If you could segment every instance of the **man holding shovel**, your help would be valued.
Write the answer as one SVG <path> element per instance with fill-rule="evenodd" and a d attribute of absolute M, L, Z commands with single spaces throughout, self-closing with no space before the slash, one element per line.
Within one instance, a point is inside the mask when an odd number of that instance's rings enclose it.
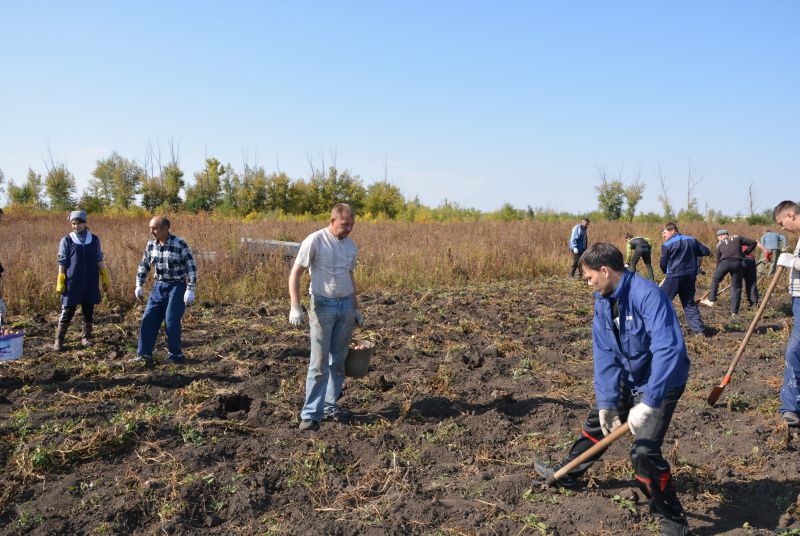
<path fill-rule="evenodd" d="M 306 393 L 299 429 L 305 431 L 319 430 L 319 422 L 323 419 L 346 420 L 348 416 L 337 405 L 345 377 L 345 364 L 354 326 L 364 327 L 364 320 L 358 305 L 355 283 L 353 275 L 358 251 L 354 241 L 348 236 L 352 230 L 355 222 L 355 213 L 349 205 L 339 202 L 333 208 L 328 226 L 311 234 L 302 242 L 289 277 L 289 290 L 291 305 L 289 320 L 293 326 L 301 326 L 306 320 L 300 297 L 300 281 L 306 268 L 310 273 L 310 332 L 311 352 L 306 381 Z"/>
<path fill-rule="evenodd" d="M 678 498 L 668 462 L 662 456 L 661 447 L 677 403 L 684 390 L 690 365 L 682 333 L 670 300 L 655 283 L 624 269 L 623 254 L 609 243 L 596 243 L 589 247 L 580 259 L 585 280 L 596 289 L 593 335 L 594 380 L 596 403 L 583 424 L 581 435 L 561 464 L 551 466 L 537 461 L 533 464 L 536 472 L 546 479 L 611 433 L 626 420 L 634 437 L 631 457 L 636 479 L 649 500 L 651 511 L 662 518 L 661 535 L 689 535 L 688 524 Z M 558 481 L 562 486 L 575 486 L 579 477 L 602 455 L 602 451 L 575 467 Z"/>
<path fill-rule="evenodd" d="M 784 379 L 780 392 L 781 405 L 779 411 L 782 416 L 782 420 L 792 427 L 800 426 L 800 363 L 800 243 L 799 241 L 793 253 L 781 253 L 776 264 L 789 269 L 789 291 L 792 297 L 793 327 L 786 347 Z M 795 201 L 783 201 L 776 206 L 773 212 L 774 220 L 785 230 L 796 234 L 800 232 L 800 207 Z"/>

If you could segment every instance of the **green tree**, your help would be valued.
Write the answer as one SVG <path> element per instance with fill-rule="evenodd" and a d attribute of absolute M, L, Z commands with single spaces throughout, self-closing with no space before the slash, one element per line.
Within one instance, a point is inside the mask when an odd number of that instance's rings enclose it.
<path fill-rule="evenodd" d="M 43 183 L 41 175 L 36 173 L 29 167 L 27 175 L 26 182 L 21 186 L 17 186 L 13 181 L 9 181 L 8 190 L 8 197 L 11 204 L 42 208 L 46 206 L 42 198 Z"/>
<path fill-rule="evenodd" d="M 373 183 L 366 189 L 366 193 L 364 199 L 364 209 L 368 213 L 376 216 L 382 214 L 392 219 L 396 218 L 405 205 L 405 200 L 398 186 L 392 184 L 385 180 Z"/>
<path fill-rule="evenodd" d="M 348 170 L 340 172 L 335 166 L 331 166 L 326 177 L 320 172 L 315 172 L 311 180 L 311 186 L 316 192 L 312 214 L 326 214 L 336 203 L 348 203 L 358 213 L 363 208 L 366 191 L 358 175 L 351 175 Z"/>
<path fill-rule="evenodd" d="M 594 187 L 598 195 L 598 205 L 605 218 L 609 220 L 617 220 L 621 218 L 624 201 L 624 188 L 623 183 L 619 180 L 608 181 L 603 175 L 601 185 Z"/>
<path fill-rule="evenodd" d="M 278 173 L 273 173 L 266 178 L 265 186 L 266 200 L 266 207 L 270 210 L 279 210 L 286 214 L 295 213 L 292 204 L 292 186 L 291 181 L 285 173 L 282 172 Z"/>
<path fill-rule="evenodd" d="M 625 211 L 625 215 L 629 223 L 632 221 L 635 214 L 636 208 L 643 197 L 643 193 L 646 185 L 640 181 L 638 176 L 633 182 L 624 188 L 623 195 L 626 204 Z"/>
<path fill-rule="evenodd" d="M 50 207 L 55 210 L 60 211 L 68 211 L 73 209 L 76 205 L 76 201 L 75 197 L 77 192 L 76 183 L 74 176 L 66 167 L 62 162 L 51 166 L 45 178 L 45 187 L 46 193 L 50 201 Z"/>
<path fill-rule="evenodd" d="M 144 176 L 144 170 L 134 161 L 124 158 L 114 151 L 109 157 L 97 161 L 96 169 L 92 172 L 94 179 L 89 183 L 102 199 L 105 205 L 114 207 L 118 209 L 127 209 L 132 205 L 136 194 L 140 191 Z"/>
<path fill-rule="evenodd" d="M 187 188 L 185 205 L 187 209 L 197 212 L 200 211 L 211 211 L 220 203 L 222 182 L 227 171 L 223 165 L 215 158 L 207 158 L 205 162 L 205 169 L 194 174 L 195 184 Z"/>
<path fill-rule="evenodd" d="M 85 190 L 78 202 L 78 206 L 79 206 L 88 213 L 98 213 L 103 211 L 106 206 L 105 202 L 95 187 L 90 186 L 87 190 Z"/>

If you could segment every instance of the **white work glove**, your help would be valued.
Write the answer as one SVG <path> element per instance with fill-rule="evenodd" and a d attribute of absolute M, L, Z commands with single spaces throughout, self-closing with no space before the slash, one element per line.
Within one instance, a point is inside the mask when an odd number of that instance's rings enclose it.
<path fill-rule="evenodd" d="M 621 421 L 618 409 L 599 409 L 599 415 L 600 425 L 604 436 L 607 436 L 620 426 L 621 426 Z"/>
<path fill-rule="evenodd" d="M 301 304 L 292 304 L 290 309 L 289 320 L 290 324 L 294 326 L 300 326 L 305 323 L 305 313 Z"/>
<path fill-rule="evenodd" d="M 660 410 L 652 407 L 644 403 L 640 402 L 630 409 L 627 420 L 632 434 L 636 437 L 640 436 L 646 438 L 652 437 L 656 427 Z"/>
<path fill-rule="evenodd" d="M 573 248 L 573 253 L 578 254 L 579 252 L 578 248 Z"/>
<path fill-rule="evenodd" d="M 363 316 L 360 309 L 356 308 L 354 311 L 355 324 L 360 328 L 363 328 L 365 324 Z"/>
<path fill-rule="evenodd" d="M 794 254 L 784 252 L 779 255 L 777 262 L 778 265 L 791 269 L 794 268 L 797 258 Z"/>
<path fill-rule="evenodd" d="M 192 305 L 195 301 L 195 291 L 187 288 L 184 295 L 184 302 L 186 306 Z"/>
<path fill-rule="evenodd" d="M 627 270 L 631 269 L 630 268 L 629 264 L 624 264 L 624 268 Z"/>
<path fill-rule="evenodd" d="M 136 299 L 140 301 L 143 300 L 144 294 L 144 290 L 142 286 L 137 285 L 135 289 L 135 295 Z"/>

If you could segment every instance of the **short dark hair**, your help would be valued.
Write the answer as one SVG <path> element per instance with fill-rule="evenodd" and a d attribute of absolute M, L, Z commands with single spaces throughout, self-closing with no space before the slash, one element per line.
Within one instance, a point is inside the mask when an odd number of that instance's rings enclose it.
<path fill-rule="evenodd" d="M 778 215 L 785 211 L 790 210 L 797 214 L 800 214 L 800 205 L 794 201 L 789 200 L 785 200 L 776 205 L 773 211 L 773 220 L 777 221 Z"/>
<path fill-rule="evenodd" d="M 590 219 L 587 217 L 583 217 L 581 220 L 581 222 L 583 222 L 590 223 Z"/>
<path fill-rule="evenodd" d="M 625 239 L 629 239 L 633 238 L 633 236 L 632 234 L 628 232 L 629 233 L 625 233 L 624 237 Z"/>
<path fill-rule="evenodd" d="M 668 222 L 664 227 L 664 230 L 669 231 L 679 232 L 678 228 L 676 224 L 672 222 Z"/>
<path fill-rule="evenodd" d="M 601 242 L 593 243 L 580 257 L 579 263 L 582 267 L 594 270 L 599 270 L 603 265 L 615 271 L 620 272 L 624 271 L 624 258 L 622 252 L 613 245 L 609 243 Z"/>

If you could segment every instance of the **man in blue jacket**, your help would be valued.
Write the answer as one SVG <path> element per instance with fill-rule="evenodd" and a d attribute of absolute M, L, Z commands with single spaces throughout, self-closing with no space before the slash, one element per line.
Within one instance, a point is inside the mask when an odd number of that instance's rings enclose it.
<path fill-rule="evenodd" d="M 573 255 L 573 262 L 570 274 L 570 277 L 575 277 L 575 273 L 579 268 L 579 261 L 582 254 L 587 248 L 588 244 L 588 235 L 587 230 L 590 224 L 589 218 L 583 218 L 580 223 L 574 226 L 572 230 L 569 242 L 569 247 Z M 578 277 L 581 277 L 580 272 Z"/>
<path fill-rule="evenodd" d="M 699 308 L 695 302 L 696 280 L 701 258 L 710 255 L 710 249 L 693 237 L 681 234 L 675 223 L 667 223 L 662 232 L 664 242 L 661 249 L 660 267 L 666 277 L 661 286 L 663 291 L 671 301 L 678 294 L 690 330 L 695 334 L 702 336 L 705 332 L 705 327 L 700 315 Z"/>
<path fill-rule="evenodd" d="M 760 241 L 766 249 L 767 253 L 764 258 L 767 262 L 772 261 L 769 275 L 773 275 L 776 270 L 778 257 L 787 245 L 787 240 L 785 235 L 766 229 L 765 234 L 761 237 Z"/>
<path fill-rule="evenodd" d="M 609 243 L 596 243 L 587 249 L 580 260 L 585 279 L 596 289 L 593 327 L 594 382 L 596 401 L 583 425 L 581 435 L 561 464 L 551 465 L 535 462 L 534 467 L 538 474 L 546 478 L 598 442 L 626 420 L 634 436 L 631 458 L 636 478 L 647 497 L 652 511 L 662 518 L 661 535 L 689 535 L 688 524 L 678 498 L 668 462 L 662 456 L 661 447 L 677 403 L 684 390 L 690 365 L 685 344 L 676 314 L 669 299 L 656 284 L 624 268 L 623 254 Z M 603 453 L 582 464 L 558 481 L 560 485 L 575 486 L 579 478 Z"/>

